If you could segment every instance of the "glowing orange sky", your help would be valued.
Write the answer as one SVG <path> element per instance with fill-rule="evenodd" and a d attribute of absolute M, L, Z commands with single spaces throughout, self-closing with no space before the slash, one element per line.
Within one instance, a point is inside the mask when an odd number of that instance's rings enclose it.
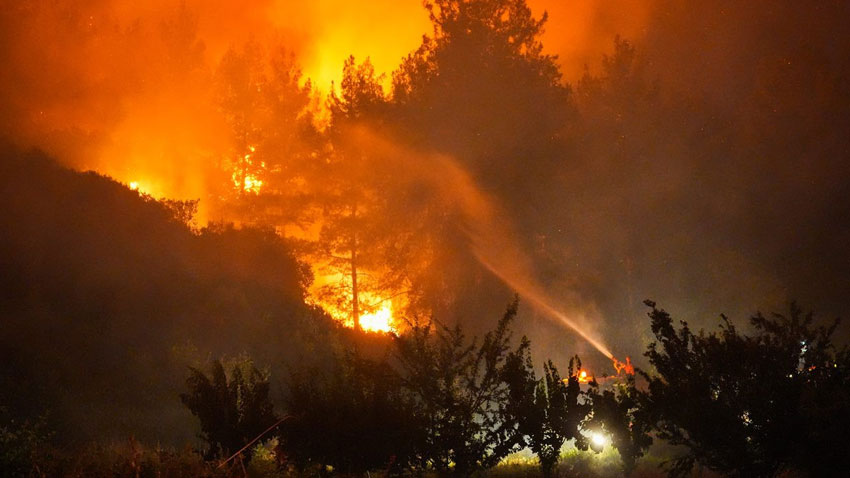
<path fill-rule="evenodd" d="M 199 33 L 206 45 L 211 61 L 216 61 L 228 47 L 251 39 L 278 40 L 297 53 L 306 76 L 312 78 L 321 89 L 326 91 L 331 81 L 340 79 L 342 63 L 349 54 L 364 60 L 368 55 L 379 72 L 388 73 L 395 69 L 403 58 L 420 44 L 422 35 L 431 33 L 431 25 L 421 0 L 372 0 L 361 2 L 338 0 L 315 0 L 307 2 L 295 2 L 291 0 L 188 0 L 188 8 L 199 13 Z M 527 0 L 534 14 L 539 17 L 545 10 L 550 14 L 543 39 L 547 52 L 559 55 L 562 68 L 568 81 L 577 81 L 586 63 L 592 67 L 599 64 L 602 55 L 609 52 L 615 34 L 635 41 L 642 36 L 652 0 Z M 139 18 L 154 17 L 174 7 L 170 1 L 156 0 L 152 2 L 116 2 L 112 11 L 119 17 L 131 21 Z"/>
<path fill-rule="evenodd" d="M 419 47 L 423 35 L 433 33 L 427 13 L 420 0 L 373 0 L 362 2 L 327 0 L 300 2 L 289 0 L 185 0 L 185 4 L 167 0 L 132 1 L 110 0 L 83 0 L 64 2 L 33 0 L 33 4 L 21 4 L 8 11 L 10 26 L 3 52 L 10 68 L 0 85 L 13 121 L 7 128 L 24 146 L 41 147 L 79 169 L 95 169 L 125 182 L 136 181 L 141 189 L 157 196 L 184 198 L 207 197 L 209 164 L 229 149 L 228 138 L 210 90 L 211 77 L 226 50 L 254 40 L 269 50 L 282 46 L 295 55 L 298 64 L 321 92 L 328 93 L 331 82 L 340 79 L 344 58 L 353 54 L 360 62 L 369 56 L 378 73 L 391 73 L 408 53 Z M 577 81 L 586 63 L 593 69 L 611 49 L 616 33 L 635 40 L 640 39 L 652 0 L 528 0 L 537 17 L 546 9 L 550 14 L 543 39 L 546 51 L 559 55 L 566 82 Z M 162 38 L 163 27 L 178 20 L 182 4 L 196 21 L 204 65 L 190 71 L 185 65 L 168 63 L 169 46 Z M 205 216 L 209 201 L 202 201 L 201 216 Z"/>
<path fill-rule="evenodd" d="M 378 71 L 388 73 L 397 67 L 401 59 L 420 44 L 422 35 L 431 33 L 431 26 L 420 0 L 375 0 L 359 3 L 334 0 L 318 0 L 305 5 L 294 5 L 292 1 L 278 0 L 268 6 L 269 17 L 275 27 L 305 40 L 299 55 L 306 75 L 314 79 L 319 88 L 326 89 L 330 82 L 339 79 L 342 62 L 350 53 L 361 59 L 369 56 Z M 634 40 L 642 35 L 649 10 L 649 0 L 529 0 L 529 4 L 536 17 L 546 11 L 550 14 L 543 39 L 547 52 L 559 55 L 562 68 L 568 81 L 576 81 L 586 64 L 592 67 L 598 64 L 603 54 L 610 52 L 615 34 Z"/>

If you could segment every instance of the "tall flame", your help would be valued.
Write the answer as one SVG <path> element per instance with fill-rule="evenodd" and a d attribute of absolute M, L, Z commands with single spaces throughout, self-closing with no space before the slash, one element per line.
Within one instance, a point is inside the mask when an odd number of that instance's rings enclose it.
<path fill-rule="evenodd" d="M 372 313 L 365 314 L 360 317 L 360 323 L 361 327 L 364 331 L 368 331 L 388 333 L 393 333 L 397 331 L 394 326 L 392 304 L 387 300 L 380 309 Z"/>

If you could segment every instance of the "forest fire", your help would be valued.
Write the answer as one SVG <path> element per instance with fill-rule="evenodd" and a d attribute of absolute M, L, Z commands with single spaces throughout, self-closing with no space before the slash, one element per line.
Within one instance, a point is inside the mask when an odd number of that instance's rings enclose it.
<path fill-rule="evenodd" d="M 825 1 L 812 8 L 794 0 L 683 2 L 675 0 L 374 0 L 368 2 L 259 0 L 26 0 L 0 10 L 0 331 L 0 450 L 0 468 L 18 476 L 79 476 L 114 470 L 184 478 L 208 475 L 217 460 L 221 475 L 271 477 L 309 469 L 327 478 L 386 475 L 484 476 L 523 446 L 536 456 L 543 478 L 585 463 L 589 474 L 609 475 L 609 452 L 599 461 L 563 446 L 619 453 L 624 476 L 650 476 L 659 458 L 683 475 L 691 465 L 718 474 L 827 476 L 850 467 L 845 423 L 850 421 L 850 335 L 828 319 L 850 310 L 850 135 L 850 53 L 849 2 Z M 127 461 L 99 451 L 130 436 Z M 796 296 L 788 315 L 771 314 Z M 752 320 L 736 329 L 730 317 Z"/>
<path fill-rule="evenodd" d="M 257 194 L 263 185 L 263 181 L 259 176 L 257 172 L 259 170 L 265 169 L 265 162 L 260 162 L 259 169 L 255 164 L 253 156 L 256 151 L 255 146 L 248 146 L 249 152 L 242 157 L 239 167 L 235 168 L 231 176 L 234 185 L 240 192 Z"/>
<path fill-rule="evenodd" d="M 129 189 L 138 193 L 141 195 L 148 195 L 153 196 L 152 190 L 152 186 L 150 183 L 139 180 L 132 180 L 126 184 Z"/>
<path fill-rule="evenodd" d="M 310 301 L 321 308 L 334 319 L 346 327 L 359 329 L 366 332 L 393 333 L 398 332 L 398 322 L 394 314 L 394 303 L 402 300 L 401 295 L 391 299 L 383 298 L 379 294 L 371 292 L 357 292 L 358 302 L 355 310 L 353 296 L 345 286 L 346 278 L 339 274 L 334 274 L 329 276 L 320 276 L 320 281 L 311 290 Z"/>

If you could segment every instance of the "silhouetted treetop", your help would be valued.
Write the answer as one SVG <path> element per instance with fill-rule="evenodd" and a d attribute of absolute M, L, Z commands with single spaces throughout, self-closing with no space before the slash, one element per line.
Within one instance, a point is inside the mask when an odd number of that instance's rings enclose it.
<path fill-rule="evenodd" d="M 328 105 L 332 115 L 332 119 L 335 123 L 345 120 L 352 120 L 363 119 L 378 112 L 378 108 L 387 101 L 382 86 L 383 75 L 376 75 L 374 68 L 369 58 L 358 64 L 354 56 L 350 56 L 344 61 L 343 72 L 343 77 L 341 81 L 339 95 L 334 88 L 329 96 Z"/>
<path fill-rule="evenodd" d="M 550 85 L 560 84 L 560 73 L 555 62 L 556 57 L 543 54 L 540 36 L 548 16 L 545 12 L 540 19 L 535 19 L 525 0 L 431 0 L 424 2 L 433 24 L 433 37 L 423 37 L 423 44 L 405 60 L 394 76 L 394 98 L 403 101 L 416 92 L 423 82 L 436 81 L 437 77 L 448 78 L 467 75 L 480 76 L 493 80 L 494 72 L 524 74 Z"/>
<path fill-rule="evenodd" d="M 504 48 L 519 56 L 540 56 L 542 49 L 542 44 L 538 38 L 548 17 L 545 11 L 540 19 L 535 19 L 525 0 L 429 0 L 424 3 L 434 27 L 434 38 L 440 43 L 449 43 L 455 41 L 467 41 L 491 48 Z"/>

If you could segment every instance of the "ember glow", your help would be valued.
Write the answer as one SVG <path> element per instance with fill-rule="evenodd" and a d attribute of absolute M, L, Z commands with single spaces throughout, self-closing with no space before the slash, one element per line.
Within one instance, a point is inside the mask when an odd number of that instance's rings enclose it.
<path fill-rule="evenodd" d="M 264 182 L 259 177 L 260 172 L 265 169 L 265 162 L 260 162 L 256 165 L 253 155 L 257 149 L 253 146 L 248 146 L 248 151 L 234 169 L 231 178 L 236 189 L 244 193 L 249 193 L 258 194 Z"/>
<path fill-rule="evenodd" d="M 381 332 L 385 333 L 396 332 L 394 325 L 394 322 L 391 302 L 386 301 L 374 312 L 365 314 L 360 316 L 360 325 L 364 331 Z"/>
<path fill-rule="evenodd" d="M 347 284 L 347 278 L 340 274 L 333 274 L 321 275 L 325 268 L 318 266 L 315 271 L 319 280 L 311 287 L 309 301 L 325 310 L 332 317 L 347 327 L 355 328 L 353 297 Z M 360 329 L 367 332 L 394 333 L 398 332 L 399 325 L 398 320 L 394 315 L 394 302 L 400 304 L 404 303 L 404 296 L 400 295 L 390 299 L 371 292 L 358 292 L 358 317 Z"/>

